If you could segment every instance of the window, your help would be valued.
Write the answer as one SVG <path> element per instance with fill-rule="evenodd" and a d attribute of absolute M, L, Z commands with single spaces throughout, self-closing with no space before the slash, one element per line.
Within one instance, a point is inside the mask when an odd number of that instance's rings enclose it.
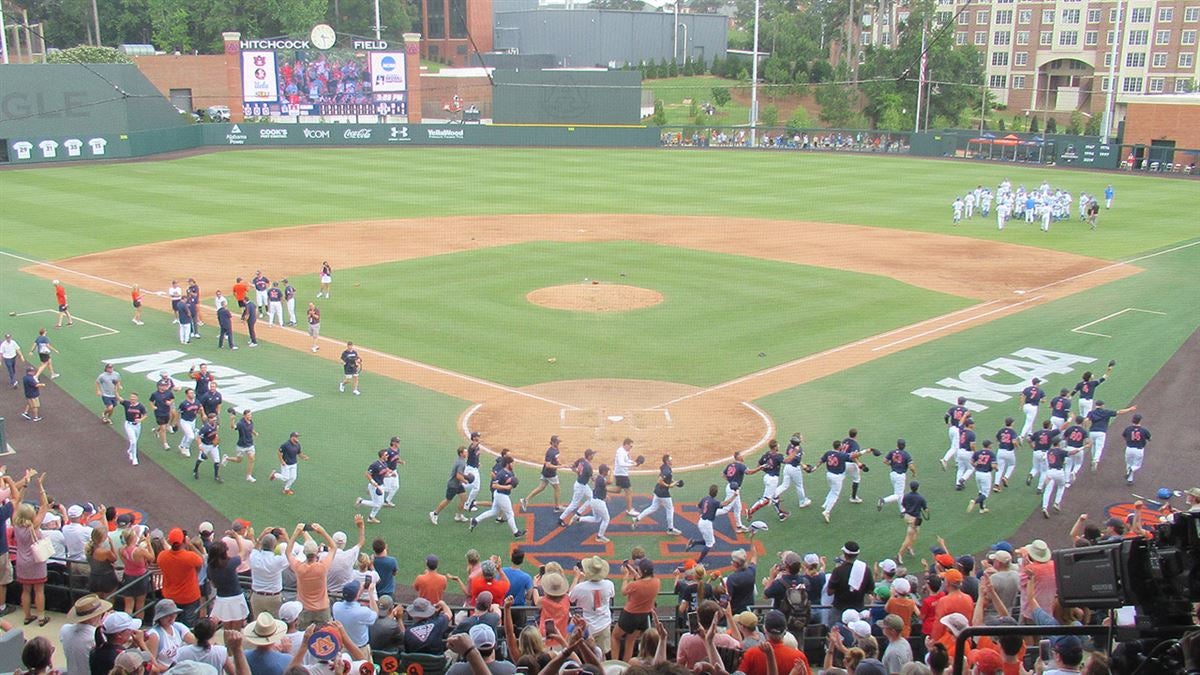
<path fill-rule="evenodd" d="M 892 35 L 889 33 L 884 33 L 881 37 L 881 41 L 884 46 L 890 47 L 892 43 Z"/>
<path fill-rule="evenodd" d="M 987 24 L 989 20 L 989 11 L 978 11 L 976 15 L 976 24 Z"/>
<path fill-rule="evenodd" d="M 1158 20 L 1160 23 L 1171 22 L 1173 21 L 1173 7 L 1160 7 L 1158 14 Z"/>
<path fill-rule="evenodd" d="M 1131 52 L 1126 55 L 1126 59 L 1125 66 L 1128 68 L 1145 68 L 1146 54 L 1139 52 Z"/>
<path fill-rule="evenodd" d="M 992 75 L 989 79 L 989 87 L 993 89 L 1003 89 L 1007 88 L 1007 75 Z"/>
<path fill-rule="evenodd" d="M 1055 11 L 1052 9 L 1047 9 L 1042 11 L 1042 18 L 1041 22 L 1044 24 L 1053 24 L 1055 17 Z"/>
<path fill-rule="evenodd" d="M 1130 23 L 1150 23 L 1151 19 L 1151 8 L 1147 7 L 1143 7 L 1139 8 L 1132 8 L 1130 12 Z"/>
<path fill-rule="evenodd" d="M 1191 68 L 1194 63 L 1194 54 L 1188 53 L 1180 53 L 1178 60 L 1178 66 L 1181 68 Z"/>
<path fill-rule="evenodd" d="M 884 12 L 880 18 L 880 24 L 884 26 L 890 25 L 890 15 Z"/>
<path fill-rule="evenodd" d="M 1104 66 L 1106 69 L 1111 67 L 1113 62 L 1112 53 L 1107 51 L 1104 55 Z"/>
<path fill-rule="evenodd" d="M 993 34 L 993 46 L 1006 46 L 1011 44 L 1011 33 L 1008 31 L 998 31 Z"/>
<path fill-rule="evenodd" d="M 1165 79 L 1160 77 L 1161 78 L 1150 78 L 1148 82 L 1148 89 L 1150 93 L 1163 93 L 1165 88 Z"/>
<path fill-rule="evenodd" d="M 1081 10 L 1077 9 L 1066 9 L 1062 11 L 1062 19 L 1064 23 L 1071 24 L 1079 24 L 1081 17 Z"/>
<path fill-rule="evenodd" d="M 1129 38 L 1127 43 L 1132 46 L 1146 45 L 1149 44 L 1149 30 L 1133 30 L 1128 33 Z"/>
<path fill-rule="evenodd" d="M 1110 9 L 1109 19 L 1109 23 L 1115 23 L 1117 20 L 1117 11 L 1114 7 L 1114 9 Z"/>
<path fill-rule="evenodd" d="M 1108 92 L 1110 87 L 1110 78 L 1106 76 L 1102 78 L 1101 85 L 1101 92 Z"/>
<path fill-rule="evenodd" d="M 1023 24 L 1030 24 L 1032 20 L 1032 10 L 1018 10 L 1018 23 Z"/>
<path fill-rule="evenodd" d="M 963 46 L 968 44 L 967 33 L 963 32 L 957 32 L 956 35 L 956 45 Z"/>
<path fill-rule="evenodd" d="M 870 31 L 861 31 L 860 36 L 860 44 L 866 46 L 871 45 L 871 41 L 872 35 Z"/>
<path fill-rule="evenodd" d="M 1030 35 L 1029 31 L 1018 31 L 1016 35 L 1016 44 L 1021 45 L 1028 45 L 1029 43 Z"/>
<path fill-rule="evenodd" d="M 974 44 L 977 46 L 983 46 L 987 44 L 987 33 L 982 31 L 974 33 Z"/>
<path fill-rule="evenodd" d="M 1078 38 L 1079 36 L 1077 31 L 1064 31 L 1060 33 L 1059 46 L 1074 46 L 1078 45 Z"/>
<path fill-rule="evenodd" d="M 1155 34 L 1155 45 L 1169 45 L 1170 43 L 1171 30 L 1157 30 Z"/>
<path fill-rule="evenodd" d="M 445 3 L 438 1 L 427 3 L 428 10 L 426 18 L 428 26 L 429 38 L 438 39 L 443 39 L 446 37 L 445 18 Z"/>
<path fill-rule="evenodd" d="M 1001 25 L 1011 25 L 1013 21 L 1013 10 L 997 10 L 995 16 L 995 23 Z"/>
<path fill-rule="evenodd" d="M 456 39 L 463 39 L 468 37 L 468 30 L 466 25 L 467 9 L 467 4 L 466 0 L 450 0 L 449 5 L 449 23 L 450 37 Z"/>
<path fill-rule="evenodd" d="M 1106 43 L 1108 46 L 1112 46 L 1115 40 L 1116 32 L 1112 30 L 1108 30 L 1106 38 Z"/>
<path fill-rule="evenodd" d="M 1142 77 L 1124 77 L 1122 80 L 1122 92 L 1127 93 L 1141 93 L 1143 90 L 1143 86 L 1144 82 Z"/>
<path fill-rule="evenodd" d="M 1197 40 L 1197 30 L 1185 30 L 1181 32 L 1181 39 L 1180 44 L 1190 46 L 1196 44 Z"/>
<path fill-rule="evenodd" d="M 1053 46 L 1053 31 L 1041 31 L 1039 38 L 1039 44 L 1042 46 Z"/>
<path fill-rule="evenodd" d="M 1098 31 L 1085 31 L 1085 45 L 1092 46 L 1096 46 L 1098 43 Z"/>
<path fill-rule="evenodd" d="M 1008 52 L 992 52 L 991 65 L 1001 67 L 1008 66 L 1009 62 L 1009 56 Z"/>
<path fill-rule="evenodd" d="M 1176 78 L 1175 83 L 1175 93 L 1188 93 L 1190 90 L 1190 81 L 1185 78 Z"/>
<path fill-rule="evenodd" d="M 958 16 L 958 25 L 968 25 L 970 22 L 970 17 L 969 12 L 963 11 Z"/>
<path fill-rule="evenodd" d="M 1014 64 L 1017 66 L 1026 66 L 1028 63 L 1029 52 L 1017 52 L 1014 57 Z"/>
<path fill-rule="evenodd" d="M 1097 9 L 1089 9 L 1087 15 L 1087 23 L 1092 24 L 1099 23 L 1101 19 L 1101 10 Z"/>
<path fill-rule="evenodd" d="M 1193 22 L 1200 21 L 1200 7 L 1187 7 L 1184 11 L 1184 22 Z"/>
<path fill-rule="evenodd" d="M 952 12 L 937 12 L 936 16 L 936 20 L 939 25 L 948 25 L 951 21 L 953 16 Z"/>
<path fill-rule="evenodd" d="M 1014 75 L 1012 79 L 1012 89 L 1023 89 L 1025 86 L 1025 76 L 1021 75 Z"/>
<path fill-rule="evenodd" d="M 1167 66 L 1167 61 L 1168 55 L 1164 52 L 1153 53 L 1152 60 L 1152 67 L 1163 68 Z"/>

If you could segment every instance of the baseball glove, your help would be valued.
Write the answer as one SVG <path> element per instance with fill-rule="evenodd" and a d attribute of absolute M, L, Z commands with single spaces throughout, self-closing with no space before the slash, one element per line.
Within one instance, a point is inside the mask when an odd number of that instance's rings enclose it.
<path fill-rule="evenodd" d="M 640 466 L 644 464 L 646 460 L 645 456 L 643 455 L 638 455 L 635 459 L 635 465 Z"/>
<path fill-rule="evenodd" d="M 869 451 L 876 457 L 878 457 L 882 455 L 881 451 L 875 448 L 869 448 Z"/>
<path fill-rule="evenodd" d="M 802 464 L 801 467 L 803 471 L 807 473 L 811 473 L 815 471 L 815 466 L 808 464 Z"/>
<path fill-rule="evenodd" d="M 1108 364 L 1110 368 L 1116 365 L 1116 360 L 1110 360 Z"/>
<path fill-rule="evenodd" d="M 683 488 L 685 484 L 684 485 L 684 480 L 680 479 L 675 482 L 675 487 L 679 488 Z"/>
<path fill-rule="evenodd" d="M 862 472 L 868 472 L 871 470 L 870 467 L 864 464 L 859 464 L 858 466 Z"/>

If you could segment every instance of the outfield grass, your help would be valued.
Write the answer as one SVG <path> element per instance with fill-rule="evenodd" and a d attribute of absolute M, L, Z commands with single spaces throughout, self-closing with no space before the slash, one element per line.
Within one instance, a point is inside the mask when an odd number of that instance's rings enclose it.
<path fill-rule="evenodd" d="M 328 315 L 323 327 L 330 335 L 353 335 L 355 340 L 380 350 L 516 386 L 551 380 L 632 377 L 705 386 L 969 305 L 971 301 L 910 286 L 887 278 L 751 258 L 630 242 L 575 244 L 536 242 L 358 268 L 349 273 L 363 285 L 354 289 L 353 304 Z M 615 313 L 568 312 L 532 305 L 524 297 L 537 288 L 582 282 L 586 277 L 654 289 L 664 294 L 664 302 L 651 308 Z"/>
<path fill-rule="evenodd" d="M 822 153 L 557 149 L 378 148 L 374 149 L 270 150 L 223 152 L 168 161 L 44 168 L 5 172 L 0 228 L 8 245 L 36 257 L 57 258 L 137 244 L 207 234 L 332 221 L 448 215 L 524 213 L 628 213 L 739 216 L 846 223 L 959 234 L 1114 258 L 1151 250 L 1197 236 L 1192 221 L 1196 182 L 1147 176 L 1020 167 L 1002 164 Z M 1037 185 L 1044 179 L 1073 191 L 1099 192 L 1111 181 L 1116 190 L 1116 209 L 1102 213 L 1099 232 L 1090 232 L 1074 223 L 1057 227 L 1048 235 L 1022 224 L 1000 232 L 983 219 L 952 229 L 950 205 L 956 195 L 978 184 L 995 185 L 1008 176 L 1014 184 Z"/>

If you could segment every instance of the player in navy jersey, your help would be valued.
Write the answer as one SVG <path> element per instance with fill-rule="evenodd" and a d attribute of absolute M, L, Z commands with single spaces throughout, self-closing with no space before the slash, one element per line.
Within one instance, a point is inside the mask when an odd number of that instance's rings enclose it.
<path fill-rule="evenodd" d="M 1086 419 L 1081 415 L 1077 415 L 1074 419 L 1074 423 L 1063 430 L 1063 440 L 1069 450 L 1078 450 L 1078 452 L 1070 452 L 1065 468 L 1065 487 L 1070 488 L 1083 464 L 1084 456 L 1084 451 L 1091 443 L 1087 431 L 1082 425 Z"/>
<path fill-rule="evenodd" d="M 220 470 L 222 463 L 222 459 L 219 447 L 219 416 L 214 412 L 206 417 L 204 422 L 197 432 L 199 450 L 193 469 L 193 478 L 199 480 L 198 472 L 201 463 L 211 458 L 213 464 L 214 480 L 219 483 L 225 482 L 220 475 Z M 216 390 L 210 390 L 209 395 L 214 394 Z"/>
<path fill-rule="evenodd" d="M 469 438 L 469 443 L 466 449 L 465 466 L 465 474 L 468 479 L 467 492 L 465 496 L 465 510 L 469 512 L 478 510 L 477 496 L 485 484 L 490 485 L 490 480 L 483 479 L 480 474 L 481 442 L 481 431 L 471 431 Z"/>
<path fill-rule="evenodd" d="M 683 487 L 683 481 L 674 479 L 672 467 L 673 461 L 670 454 L 663 454 L 660 474 L 653 490 L 653 498 L 652 503 L 635 517 L 631 526 L 635 530 L 640 521 L 659 510 L 663 510 L 667 528 L 667 533 L 673 535 L 679 535 L 683 533 L 674 527 L 674 514 L 673 501 L 670 491 L 672 487 Z"/>
<path fill-rule="evenodd" d="M 167 434 L 173 414 L 175 396 L 170 386 L 160 382 L 149 398 L 154 410 L 155 425 L 155 434 L 162 444 L 164 450 L 170 449 L 167 439 Z"/>
<path fill-rule="evenodd" d="M 832 445 L 832 449 L 825 452 L 818 463 L 826 468 L 828 491 L 822 510 L 821 516 L 826 523 L 830 522 L 831 512 L 839 498 L 848 465 L 853 463 L 859 458 L 856 453 L 845 452 L 842 440 L 835 440 Z"/>
<path fill-rule="evenodd" d="M 1083 373 L 1081 381 L 1076 384 L 1072 392 L 1072 396 L 1079 395 L 1079 415 L 1085 418 L 1092 408 L 1096 391 L 1100 385 L 1104 383 L 1111 374 L 1116 361 L 1110 361 L 1104 375 L 1096 380 L 1090 370 Z"/>
<path fill-rule="evenodd" d="M 1051 399 L 1049 406 L 1050 412 L 1050 423 L 1056 428 L 1061 428 L 1067 422 L 1071 415 L 1072 400 L 1070 390 L 1066 388 L 1060 390 L 1059 395 Z"/>
<path fill-rule="evenodd" d="M 202 411 L 202 407 L 196 399 L 194 389 L 186 389 L 183 400 L 178 405 L 178 412 L 180 419 L 180 428 L 183 433 L 178 447 L 183 457 L 191 457 L 190 448 L 196 437 L 196 427 L 197 415 Z"/>
<path fill-rule="evenodd" d="M 967 417 L 963 421 L 959 436 L 959 447 L 956 457 L 956 490 L 960 491 L 964 490 L 966 481 L 971 475 L 973 471 L 971 458 L 975 450 L 976 433 L 974 429 L 975 423 L 973 418 Z"/>
<path fill-rule="evenodd" d="M 857 428 L 850 428 L 842 442 L 844 451 L 854 456 L 856 460 L 846 467 L 846 475 L 851 481 L 851 495 L 848 501 L 853 504 L 860 504 L 864 501 L 858 496 L 863 472 L 870 470 L 858 458 L 861 453 L 869 452 L 878 457 L 883 453 L 873 448 L 862 449 L 857 439 L 858 432 Z"/>
<path fill-rule="evenodd" d="M 1055 511 L 1061 511 L 1061 502 L 1066 490 L 1070 485 L 1067 465 L 1070 458 L 1083 452 L 1082 447 L 1062 447 L 1061 441 L 1057 441 L 1047 452 L 1047 469 L 1045 481 L 1045 488 L 1042 494 L 1042 513 L 1045 518 L 1049 518 L 1048 510 L 1052 500 Z"/>
<path fill-rule="evenodd" d="M 593 449 L 587 448 L 583 457 L 578 459 L 572 464 L 571 469 L 576 475 L 573 485 L 572 499 L 559 517 L 559 523 L 560 527 L 566 527 L 576 510 L 582 507 L 591 500 L 592 493 L 591 482 L 594 470 L 592 464 L 595 454 Z"/>
<path fill-rule="evenodd" d="M 956 457 L 959 447 L 959 438 L 962 420 L 969 416 L 969 410 L 965 406 L 967 399 L 963 397 L 958 397 L 956 405 L 951 406 L 944 415 L 944 421 L 946 425 L 949 439 L 949 446 L 941 461 L 943 471 L 948 470 L 948 464 L 950 460 Z"/>
<path fill-rule="evenodd" d="M 1115 410 L 1106 408 L 1104 401 L 1096 401 L 1094 407 L 1086 416 L 1085 423 L 1089 432 L 1089 439 L 1091 443 L 1092 461 L 1091 467 L 1093 472 L 1097 471 L 1104 450 L 1109 424 L 1116 416 L 1137 410 L 1136 406 Z"/>
<path fill-rule="evenodd" d="M 343 376 L 339 386 L 339 391 L 344 392 L 347 383 L 352 383 L 353 395 L 360 395 L 359 384 L 359 379 L 362 368 L 362 360 L 354 346 L 353 342 L 348 341 L 345 349 L 340 356 L 343 366 Z"/>
<path fill-rule="evenodd" d="M 247 465 L 246 482 L 256 482 L 253 472 L 256 451 L 254 439 L 258 436 L 250 409 L 244 409 L 240 418 L 236 416 L 231 417 L 231 429 L 237 432 L 236 455 L 225 454 L 224 463 L 242 463 L 244 457 Z M 230 407 L 230 412 L 234 414 L 234 409 Z"/>
<path fill-rule="evenodd" d="M 593 480 L 590 499 L 584 508 L 575 517 L 575 522 L 590 523 L 598 523 L 599 525 L 595 540 L 602 544 L 610 542 L 605 533 L 611 520 L 606 502 L 611 471 L 607 464 L 601 464 Z"/>
<path fill-rule="evenodd" d="M 137 446 L 143 421 L 147 415 L 147 411 L 144 405 L 139 402 L 137 393 L 131 393 L 127 399 L 122 398 L 118 392 L 117 399 L 125 412 L 125 430 L 128 441 L 127 456 L 133 466 L 139 465 Z"/>
<path fill-rule="evenodd" d="M 805 471 L 811 471 L 811 467 L 806 467 L 803 462 L 803 437 L 798 433 L 794 433 L 791 438 L 783 460 L 782 479 L 775 493 L 776 499 L 780 499 L 786 492 L 789 487 L 793 487 L 797 495 L 798 501 L 798 508 L 802 509 L 811 505 L 812 501 L 806 495 L 803 479 Z"/>
<path fill-rule="evenodd" d="M 511 500 L 511 494 L 520 483 L 512 470 L 512 460 L 510 456 L 503 467 L 497 472 L 490 485 L 493 495 L 492 505 L 489 509 L 478 516 L 470 519 L 470 527 L 472 531 L 477 527 L 478 522 L 499 514 L 503 515 L 515 539 L 525 535 L 524 531 L 519 529 L 516 523 Z"/>
<path fill-rule="evenodd" d="M 366 504 L 370 506 L 370 512 L 365 522 L 372 523 L 378 523 L 382 522 L 377 517 L 384 504 L 384 480 L 389 470 L 385 461 L 386 450 L 380 450 L 377 454 L 377 459 L 370 464 L 364 474 L 368 480 L 367 489 L 368 499 L 356 498 L 355 503 L 356 507 Z"/>
<path fill-rule="evenodd" d="M 401 457 L 399 449 L 400 437 L 392 436 L 389 442 L 389 446 L 383 450 L 383 459 L 389 471 L 385 476 L 383 484 L 384 490 L 384 507 L 395 507 L 394 499 L 399 489 L 398 466 L 406 463 Z"/>
<path fill-rule="evenodd" d="M 718 501 L 717 497 L 718 491 L 718 486 L 714 484 L 709 487 L 707 495 L 700 500 L 697 506 L 699 517 L 697 526 L 702 538 L 690 540 L 685 550 L 690 551 L 697 546 L 702 547 L 701 553 L 696 563 L 702 563 L 715 544 L 714 523 L 721 509 L 727 507 L 733 499 L 728 497 L 724 502 Z"/>
<path fill-rule="evenodd" d="M 299 442 L 300 434 L 292 431 L 288 440 L 281 444 L 277 452 L 280 464 L 279 470 L 270 472 L 270 481 L 279 480 L 283 482 L 282 494 L 290 496 L 294 494 L 292 487 L 297 479 L 298 467 L 298 460 L 306 460 L 310 458 L 303 452 Z"/>
<path fill-rule="evenodd" d="M 1125 441 L 1126 482 L 1132 485 L 1136 471 L 1140 469 L 1143 463 L 1146 446 L 1151 439 L 1151 431 L 1142 425 L 1143 417 L 1139 412 L 1132 417 L 1132 424 L 1124 429 L 1122 436 Z"/>
<path fill-rule="evenodd" d="M 538 484 L 525 498 L 520 498 L 520 506 L 523 511 L 528 509 L 528 504 L 531 499 L 545 490 L 547 486 L 552 488 L 555 512 L 561 512 L 560 499 L 560 480 L 557 472 L 561 469 L 560 458 L 561 452 L 559 448 L 560 440 L 557 435 L 551 435 L 549 445 L 545 453 Z"/>
<path fill-rule="evenodd" d="M 748 532 L 749 528 L 744 526 L 742 515 L 742 502 L 740 496 L 740 492 L 748 470 L 743 458 L 743 453 L 739 450 L 734 453 L 732 461 L 724 468 L 722 475 L 726 482 L 725 496 L 727 501 L 727 506 L 717 515 L 725 515 L 725 513 L 734 513 L 735 528 L 737 532 Z"/>
<path fill-rule="evenodd" d="M 769 504 L 773 505 L 781 522 L 791 515 L 783 509 L 776 494 L 785 457 L 779 450 L 777 440 L 773 439 L 769 443 L 767 449 L 759 459 L 756 467 L 747 470 L 746 474 L 763 473 L 763 496 L 749 508 L 748 514 L 752 516 L 755 512 Z"/>
<path fill-rule="evenodd" d="M 920 483 L 916 480 L 912 480 L 909 484 L 909 492 L 905 494 L 900 503 L 900 507 L 906 524 L 906 534 L 897 556 L 897 562 L 902 564 L 906 552 L 910 555 L 916 555 L 913 546 L 918 537 L 921 525 L 928 516 L 928 505 L 926 500 L 919 492 Z"/>
<path fill-rule="evenodd" d="M 978 506 L 980 513 L 986 513 L 990 510 L 986 507 L 986 500 L 992 490 L 994 477 L 997 467 L 997 463 L 991 440 L 987 439 L 982 442 L 981 447 L 972 454 L 972 464 L 978 488 L 978 495 L 970 501 L 967 507 L 967 513 L 973 512 Z"/>
<path fill-rule="evenodd" d="M 1032 434 L 1030 440 L 1032 451 L 1032 467 L 1026 481 L 1028 487 L 1036 477 L 1038 483 L 1037 488 L 1038 494 L 1042 494 L 1046 478 L 1047 464 L 1047 453 L 1061 435 L 1061 429 L 1052 427 L 1052 423 L 1048 420 L 1043 422 L 1042 429 Z"/>
<path fill-rule="evenodd" d="M 903 508 L 901 504 L 904 494 L 905 486 L 908 475 L 916 476 L 916 467 L 910 454 L 906 449 L 906 440 L 897 438 L 895 449 L 884 455 L 883 462 L 889 466 L 888 476 L 892 486 L 892 494 L 880 498 L 877 503 L 877 511 L 881 511 L 886 503 L 898 503 L 903 514 Z"/>
<path fill-rule="evenodd" d="M 1038 377 L 1033 377 L 1030 386 L 1024 388 L 1021 393 L 1021 402 L 1025 418 L 1021 432 L 1019 437 L 1026 438 L 1032 433 L 1038 412 L 1040 404 L 1045 396 L 1045 392 L 1038 386 L 1041 381 Z"/>
<path fill-rule="evenodd" d="M 1015 449 L 1021 438 L 1031 436 L 1032 432 L 1024 436 L 1018 435 L 1013 426 L 1015 420 L 1011 417 L 1006 417 L 1004 426 L 995 435 L 997 447 L 996 457 L 998 467 L 995 484 L 992 489 L 998 493 L 1002 486 L 1007 488 L 1016 465 L 1016 454 Z"/>

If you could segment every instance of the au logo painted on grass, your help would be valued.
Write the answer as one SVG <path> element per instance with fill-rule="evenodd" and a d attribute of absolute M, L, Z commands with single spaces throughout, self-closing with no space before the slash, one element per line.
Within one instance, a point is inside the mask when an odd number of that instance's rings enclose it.
<path fill-rule="evenodd" d="M 312 395 L 290 387 L 277 387 L 272 381 L 200 358 L 190 357 L 184 352 L 176 350 L 166 350 L 160 352 L 135 356 L 109 358 L 104 360 L 129 373 L 144 373 L 150 381 L 157 382 L 160 372 L 164 371 L 184 387 L 190 387 L 189 370 L 203 363 L 208 363 L 208 371 L 217 380 L 221 394 L 226 402 L 240 409 L 249 408 L 257 412 L 311 398 Z"/>

